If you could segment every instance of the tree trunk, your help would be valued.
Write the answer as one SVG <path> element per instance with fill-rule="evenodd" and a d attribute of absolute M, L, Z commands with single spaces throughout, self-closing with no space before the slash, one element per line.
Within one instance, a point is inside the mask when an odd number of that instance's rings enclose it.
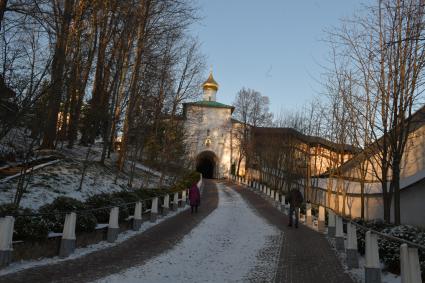
<path fill-rule="evenodd" d="M 1 30 L 2 24 L 7 5 L 7 0 L 0 0 L 0 32 Z"/>
<path fill-rule="evenodd" d="M 63 74 L 66 57 L 66 44 L 69 32 L 69 28 L 72 17 L 72 10 L 74 1 L 72 0 L 65 1 L 63 14 L 61 22 L 61 30 L 58 32 L 55 46 L 55 50 L 52 62 L 51 75 L 51 87 L 48 96 L 48 112 L 46 126 L 43 135 L 42 148 L 48 148 L 52 149 L 55 147 L 56 133 L 58 119 L 58 115 L 60 108 L 61 98 L 63 87 Z"/>
<path fill-rule="evenodd" d="M 399 159 L 395 159 L 393 165 L 392 188 L 393 186 L 394 192 L 394 222 L 396 225 L 400 225 L 401 223 L 400 199 L 400 165 L 398 161 L 397 160 Z"/>
<path fill-rule="evenodd" d="M 361 194 L 360 192 L 361 204 L 361 219 L 364 220 L 365 216 L 364 214 L 365 210 L 365 202 L 364 198 L 365 198 L 364 194 L 364 190 L 365 184 L 363 180 L 360 182 Z"/>
<path fill-rule="evenodd" d="M 136 52 L 135 59 L 132 71 L 132 76 L 130 84 L 129 93 L 129 100 L 126 112 L 126 117 L 124 122 L 122 143 L 120 152 L 118 160 L 118 166 L 119 170 L 122 170 L 124 165 L 126 154 L 128 149 L 129 137 L 129 131 L 131 128 L 132 120 L 132 116 L 134 108 L 137 103 L 137 89 L 139 84 L 140 74 L 142 66 L 142 57 L 144 53 L 145 47 L 145 37 L 146 31 L 150 10 L 150 0 L 144 0 L 142 6 L 142 11 L 141 15 L 142 19 L 140 23 L 137 39 L 137 48 Z"/>

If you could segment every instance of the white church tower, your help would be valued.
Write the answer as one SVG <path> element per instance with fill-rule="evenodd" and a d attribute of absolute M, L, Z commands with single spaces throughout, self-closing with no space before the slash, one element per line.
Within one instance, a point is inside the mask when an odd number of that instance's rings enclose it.
<path fill-rule="evenodd" d="M 231 146 L 232 121 L 231 117 L 235 107 L 229 105 L 223 104 L 216 101 L 216 95 L 220 85 L 213 79 L 212 71 L 207 79 L 203 84 L 203 100 L 195 102 L 187 103 L 183 103 L 183 113 L 185 120 L 185 127 L 187 135 L 187 141 L 190 157 L 193 161 L 193 167 L 206 178 L 222 178 L 228 176 L 230 172 L 232 150 Z"/>

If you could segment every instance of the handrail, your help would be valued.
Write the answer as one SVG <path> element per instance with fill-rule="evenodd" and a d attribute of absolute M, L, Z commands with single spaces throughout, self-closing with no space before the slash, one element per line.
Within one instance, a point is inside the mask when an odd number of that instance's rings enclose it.
<path fill-rule="evenodd" d="M 334 209 L 322 204 L 315 203 L 309 202 L 312 204 L 316 206 L 322 206 L 331 211 L 346 221 L 351 223 L 363 230 L 367 231 L 371 231 L 373 233 L 385 238 L 402 243 L 404 243 L 412 247 L 416 247 L 417 248 L 425 251 L 425 246 L 414 242 L 396 237 L 377 231 L 365 226 L 355 222 L 351 219 L 341 215 L 337 212 Z M 261 184 L 263 183 L 257 181 L 255 181 Z"/>
<path fill-rule="evenodd" d="M 98 208 L 94 208 L 82 210 L 73 211 L 59 212 L 44 213 L 22 214 L 4 213 L 0 214 L 0 217 L 8 216 L 12 216 L 16 218 L 19 217 L 37 217 L 51 215 L 65 215 L 71 213 L 76 213 L 77 215 L 81 215 L 96 211 L 98 211 L 110 209 L 114 207 L 120 207 L 129 206 L 137 203 L 138 202 L 143 202 L 147 201 L 152 200 L 155 198 L 162 197 L 168 194 L 166 193 L 153 197 L 144 199 L 141 199 L 135 202 L 122 203 L 120 204 L 112 205 Z M 176 192 L 182 192 L 183 190 L 179 191 Z"/>
<path fill-rule="evenodd" d="M 324 205 L 315 203 L 311 203 L 314 205 L 318 206 L 322 206 L 329 210 L 332 210 L 332 212 L 340 217 L 347 222 L 349 222 L 360 228 L 361 230 L 370 231 L 373 233 L 385 238 L 395 241 L 408 244 L 410 246 L 415 247 L 421 249 L 425 251 L 425 246 L 423 245 L 418 244 L 411 241 L 392 236 L 367 227 L 356 222 L 351 219 L 341 215 L 340 213 L 335 211 L 334 209 Z"/>

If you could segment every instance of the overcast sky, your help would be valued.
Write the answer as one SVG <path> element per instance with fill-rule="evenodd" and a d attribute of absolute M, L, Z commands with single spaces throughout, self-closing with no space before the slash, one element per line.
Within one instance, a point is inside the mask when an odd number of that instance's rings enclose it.
<path fill-rule="evenodd" d="M 282 109 L 293 109 L 300 108 L 304 103 L 309 101 L 321 91 L 320 81 L 320 75 L 323 71 L 320 65 L 326 64 L 326 59 L 329 49 L 326 43 L 322 41 L 326 36 L 324 30 L 338 25 L 340 19 L 351 16 L 354 12 L 362 7 L 360 0 L 198 0 L 201 9 L 202 20 L 193 27 L 193 35 L 198 36 L 202 44 L 202 51 L 207 57 L 208 66 L 212 66 L 215 79 L 219 83 L 220 87 L 217 97 L 217 101 L 229 104 L 233 102 L 236 94 L 243 86 L 257 90 L 270 98 L 272 112 L 278 113 Z"/>

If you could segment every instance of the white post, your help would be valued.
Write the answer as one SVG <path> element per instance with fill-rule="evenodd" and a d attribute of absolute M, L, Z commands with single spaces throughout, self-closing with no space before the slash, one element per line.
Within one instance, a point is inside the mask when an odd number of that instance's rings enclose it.
<path fill-rule="evenodd" d="M 76 225 L 76 213 L 73 212 L 69 214 L 66 214 L 65 219 L 60 248 L 59 252 L 59 256 L 62 257 L 66 257 L 73 253 L 75 251 L 76 243 L 75 227 Z"/>
<path fill-rule="evenodd" d="M 381 283 L 381 273 L 379 257 L 378 240 L 378 236 L 367 230 L 365 238 L 365 266 L 365 283 Z"/>
<path fill-rule="evenodd" d="M 325 230 L 325 207 L 321 206 L 319 206 L 319 210 L 318 225 L 318 231 L 323 233 Z"/>
<path fill-rule="evenodd" d="M 350 222 L 348 222 L 347 225 L 347 247 L 346 251 L 347 257 L 346 256 L 347 266 L 350 268 L 358 268 L 359 265 L 358 260 L 357 243 L 357 239 L 356 226 L 354 225 Z"/>
<path fill-rule="evenodd" d="M 311 207 L 311 203 L 306 203 L 306 225 L 311 226 L 312 226 L 312 218 Z"/>
<path fill-rule="evenodd" d="M 286 206 L 285 199 L 285 195 L 282 195 L 281 202 L 281 210 L 285 215 L 286 213 Z"/>
<path fill-rule="evenodd" d="M 402 244 L 400 247 L 400 259 L 401 281 L 403 283 L 421 283 L 421 275 L 420 264 L 418 254 L 418 248 L 409 248 L 407 244 Z"/>
<path fill-rule="evenodd" d="M 110 213 L 108 229 L 107 236 L 107 241 L 111 243 L 116 241 L 117 238 L 119 233 L 119 221 L 118 223 L 119 215 L 119 208 L 117 207 L 115 207 L 111 209 Z"/>
<path fill-rule="evenodd" d="M 8 216 L 0 218 L 0 267 L 9 265 L 12 259 L 12 254 L 13 246 L 12 242 L 13 238 L 14 222 L 14 217 L 10 216 Z"/>
<path fill-rule="evenodd" d="M 276 191 L 274 200 L 275 200 L 277 204 L 279 204 L 280 196 L 279 192 Z"/>
<path fill-rule="evenodd" d="M 175 192 L 173 198 L 173 211 L 177 211 L 178 205 L 178 192 Z"/>
<path fill-rule="evenodd" d="M 202 178 L 198 181 L 197 186 L 201 193 L 203 189 L 203 179 Z"/>
<path fill-rule="evenodd" d="M 156 197 L 152 199 L 151 210 L 150 217 L 150 221 L 152 222 L 156 222 L 157 217 L 158 213 L 158 198 Z"/>
<path fill-rule="evenodd" d="M 185 207 L 187 202 L 187 191 L 186 189 L 182 191 L 182 207 Z"/>
<path fill-rule="evenodd" d="M 328 210 L 328 236 L 335 237 L 335 228 L 335 215 L 333 211 L 329 209 Z"/>
<path fill-rule="evenodd" d="M 336 228 L 335 237 L 335 241 L 336 249 L 340 251 L 344 250 L 344 239 L 343 226 L 343 222 L 341 217 L 340 216 L 336 216 L 335 220 Z"/>
<path fill-rule="evenodd" d="M 133 221 L 133 230 L 137 231 L 140 229 L 142 222 L 142 202 L 137 202 L 135 206 Z"/>
<path fill-rule="evenodd" d="M 164 197 L 164 199 L 162 207 L 163 208 L 162 215 L 164 215 L 164 216 L 168 214 L 169 208 L 169 196 L 167 193 Z"/>

